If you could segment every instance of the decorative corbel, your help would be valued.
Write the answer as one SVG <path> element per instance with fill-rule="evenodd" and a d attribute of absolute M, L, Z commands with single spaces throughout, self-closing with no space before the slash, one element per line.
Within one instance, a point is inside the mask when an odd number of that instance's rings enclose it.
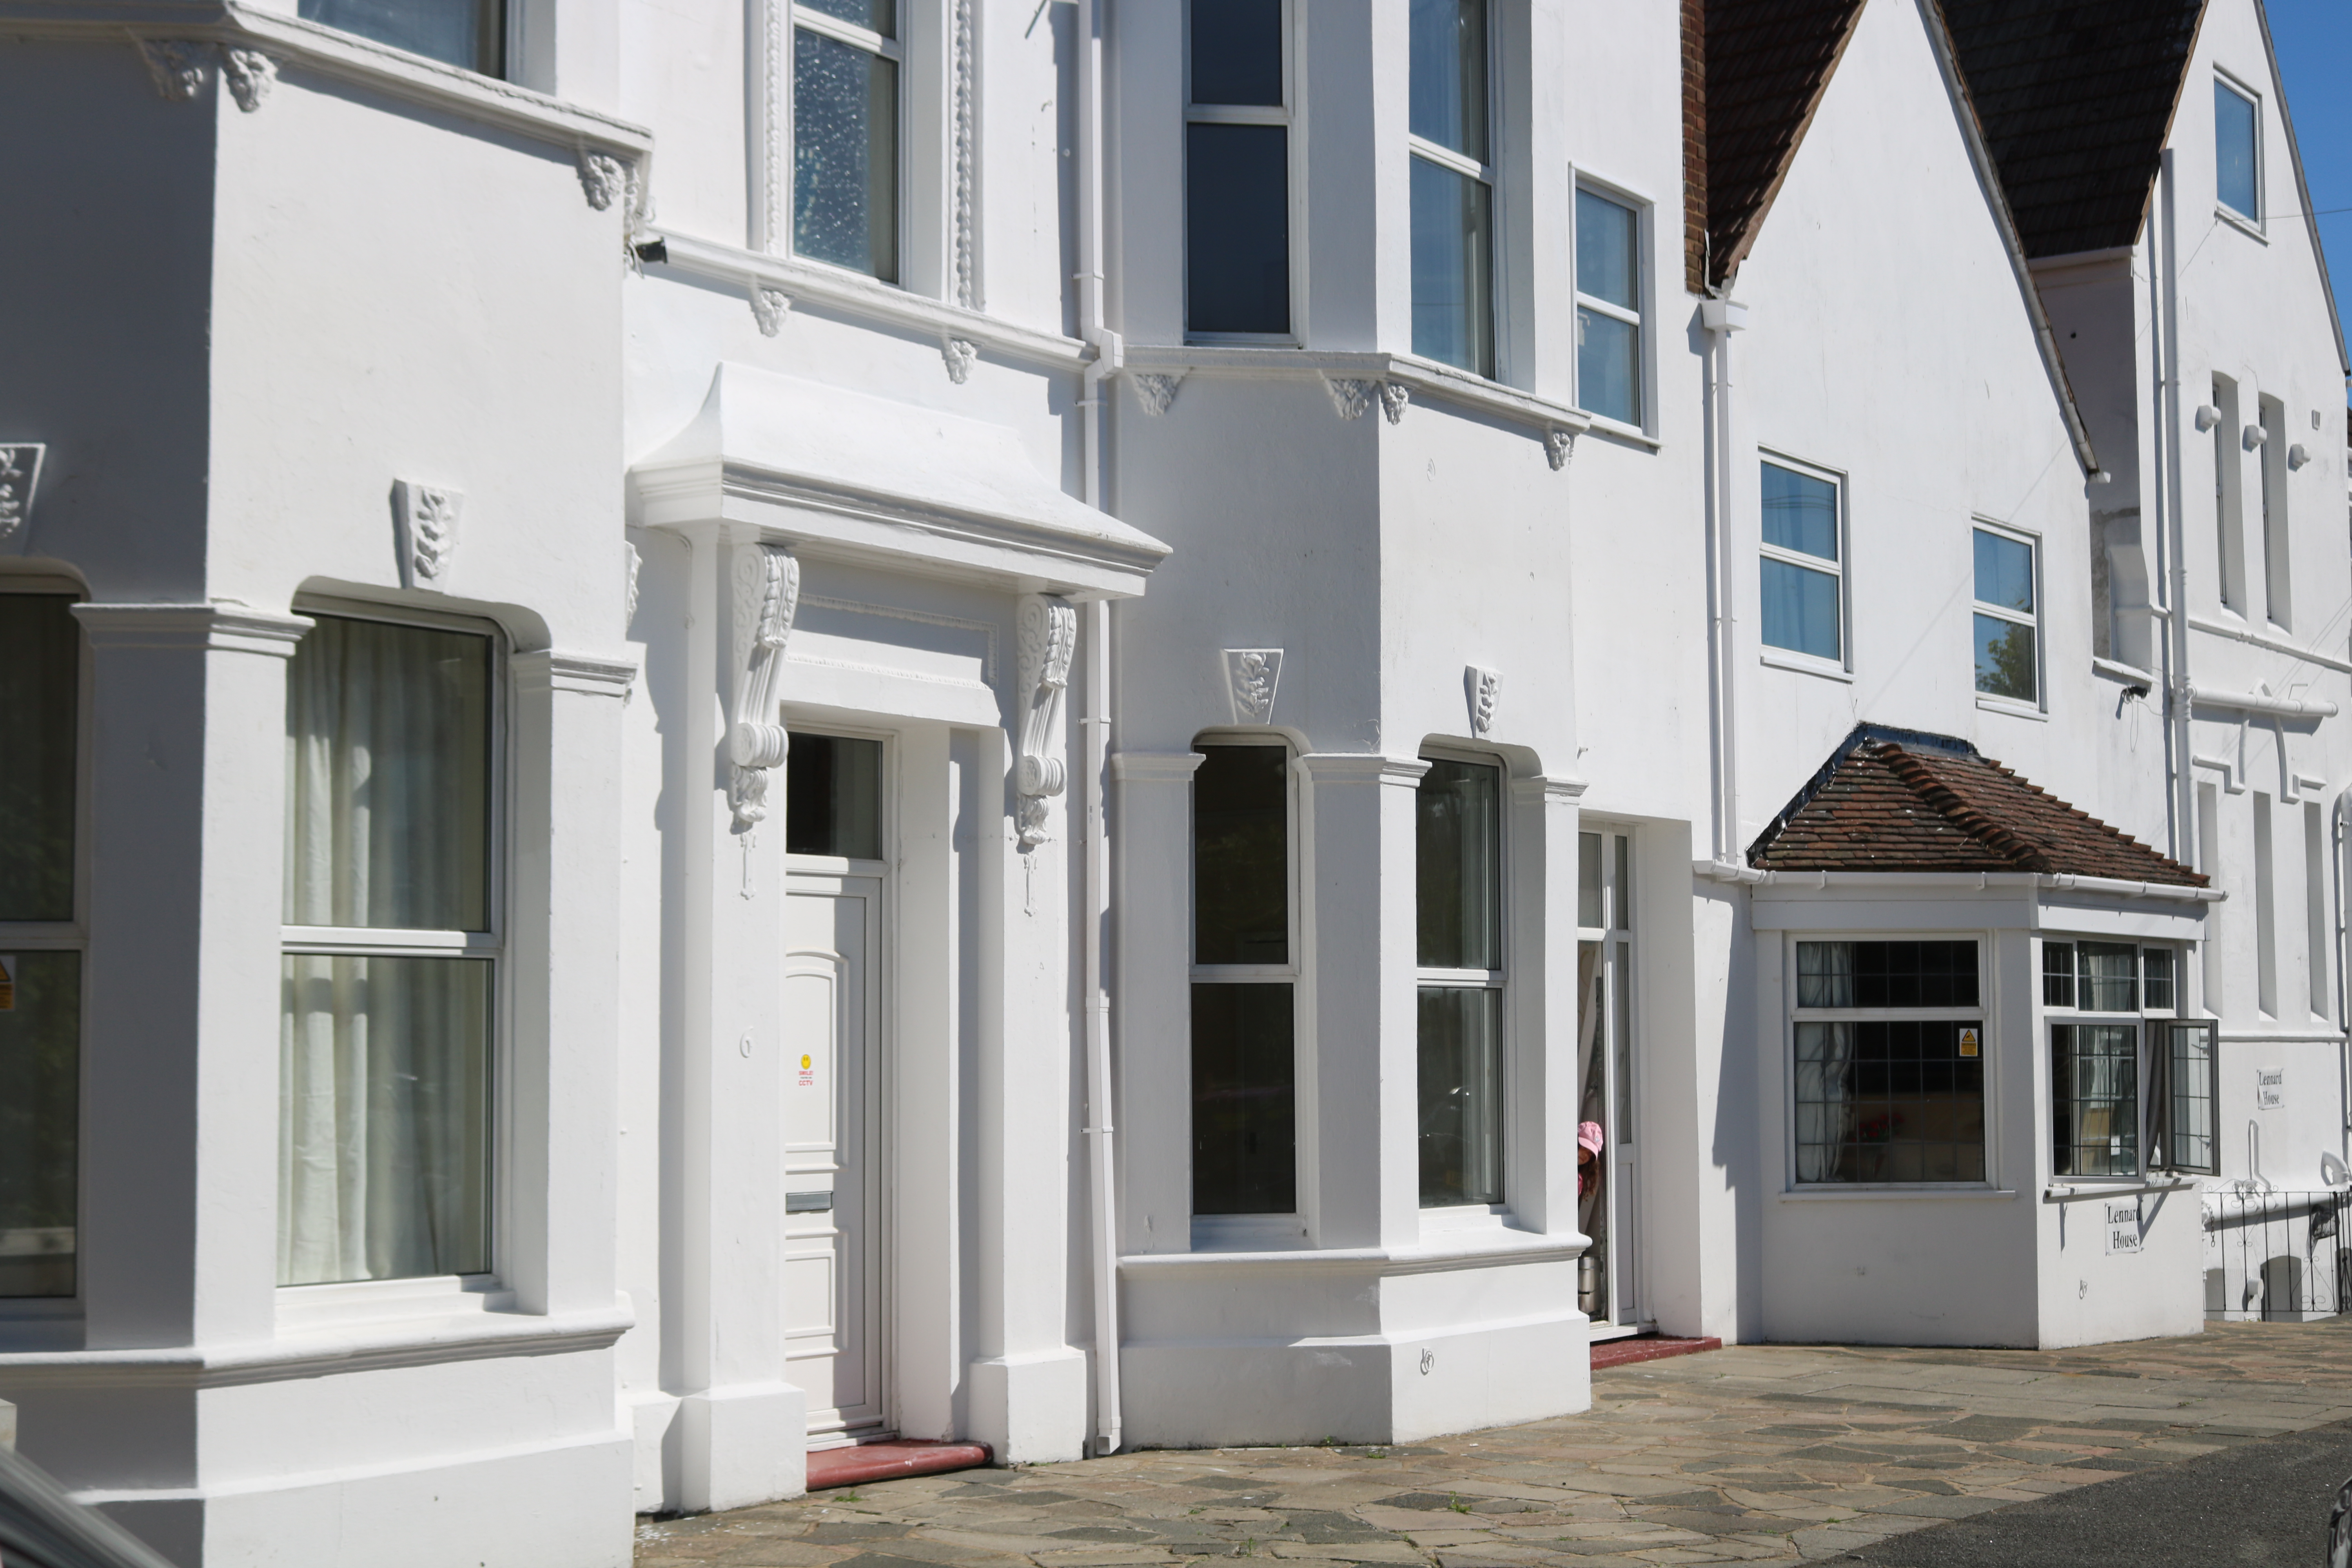
<path fill-rule="evenodd" d="M 1234 724 L 1270 724 L 1284 654 L 1280 648 L 1223 649 L 1227 694 Z"/>
<path fill-rule="evenodd" d="M 787 319 L 792 304 L 791 299 L 782 289 L 755 283 L 750 292 L 751 308 L 762 335 L 772 338 L 779 334 Z"/>
<path fill-rule="evenodd" d="M 1017 635 L 1019 690 L 1025 706 L 1020 737 L 1020 754 L 1016 771 L 1019 840 L 1023 848 L 1034 848 L 1045 841 L 1051 798 L 1063 793 L 1066 780 L 1065 763 L 1055 750 L 1060 717 L 1075 646 L 1076 607 L 1059 597 L 1032 595 L 1023 598 L 1018 614 Z"/>
<path fill-rule="evenodd" d="M 1183 377 L 1181 374 L 1139 373 L 1132 377 L 1139 403 L 1146 415 L 1155 416 L 1165 415 L 1171 405 Z"/>
<path fill-rule="evenodd" d="M 1392 426 L 1400 424 L 1410 400 L 1410 389 L 1404 385 L 1394 382 L 1380 383 L 1379 393 L 1387 420 Z"/>
<path fill-rule="evenodd" d="M 577 153 L 578 175 L 591 209 L 600 212 L 607 210 L 628 191 L 631 170 L 621 159 L 608 153 L 592 151 L 583 146 Z"/>
<path fill-rule="evenodd" d="M 1565 469 L 1572 459 L 1576 436 L 1576 431 L 1558 426 L 1547 428 L 1544 438 L 1547 458 L 1550 468 L 1556 472 Z"/>
<path fill-rule="evenodd" d="M 201 92 L 209 73 L 213 46 L 197 40 L 160 40 L 135 38 L 135 44 L 158 94 L 168 101 L 192 101 Z"/>
<path fill-rule="evenodd" d="M 462 491 L 402 479 L 393 485 L 397 565 L 403 588 L 439 590 L 445 588 L 464 497 Z"/>
<path fill-rule="evenodd" d="M 978 353 L 976 345 L 968 340 L 950 336 L 942 338 L 942 357 L 950 380 L 954 384 L 964 384 L 967 381 Z"/>
<path fill-rule="evenodd" d="M 788 747 L 787 731 L 776 720 L 774 685 L 798 604 L 800 563 L 780 545 L 755 544 L 735 548 L 731 567 L 732 588 L 733 713 L 729 740 L 730 767 L 730 799 L 736 831 L 749 835 L 764 817 L 769 772 L 784 762 Z"/>
<path fill-rule="evenodd" d="M 257 111 L 275 84 L 278 64 L 270 56 L 257 49 L 224 47 L 221 51 L 222 74 L 240 110 L 248 114 Z"/>
<path fill-rule="evenodd" d="M 1500 678 L 1498 671 L 1486 667 L 1470 666 L 1465 668 L 1465 687 L 1468 704 L 1470 731 L 1474 737 L 1484 738 L 1489 734 L 1494 725 L 1498 700 Z"/>
<path fill-rule="evenodd" d="M 1360 416 L 1370 405 L 1380 388 L 1380 382 L 1365 379 L 1332 377 L 1326 374 L 1323 379 L 1336 410 L 1343 420 L 1351 421 Z"/>
<path fill-rule="evenodd" d="M 633 622 L 639 603 L 640 575 L 644 558 L 635 542 L 624 540 L 624 561 L 625 578 L 624 631 Z"/>
<path fill-rule="evenodd" d="M 0 444 L 0 542 L 5 542 L 16 535 L 29 520 L 32 501 L 45 453 L 45 443 Z"/>

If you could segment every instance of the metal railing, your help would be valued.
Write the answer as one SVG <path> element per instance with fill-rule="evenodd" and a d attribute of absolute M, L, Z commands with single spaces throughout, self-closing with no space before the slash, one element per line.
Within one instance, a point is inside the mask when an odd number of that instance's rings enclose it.
<path fill-rule="evenodd" d="M 2200 1194 L 2203 1232 L 2205 1316 L 2209 1321 L 2307 1321 L 2352 1309 L 2352 1240 L 2347 1234 L 2352 1213 L 2352 1188 L 2294 1192 L 2206 1191 Z"/>

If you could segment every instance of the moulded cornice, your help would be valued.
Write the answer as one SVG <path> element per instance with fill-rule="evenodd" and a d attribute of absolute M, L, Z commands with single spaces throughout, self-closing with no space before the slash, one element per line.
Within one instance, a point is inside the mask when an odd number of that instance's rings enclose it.
<path fill-rule="evenodd" d="M 625 698 L 638 672 L 634 660 L 554 649 L 544 649 L 513 654 L 509 660 L 519 689 L 539 689 L 592 696 Z"/>
<path fill-rule="evenodd" d="M 1569 1260 L 1585 1252 L 1591 1242 L 1582 1234 L 1548 1235 L 1506 1231 L 1464 1233 L 1461 1237 L 1391 1247 L 1361 1247 L 1253 1252 L 1221 1251 L 1125 1255 L 1118 1259 L 1121 1271 L 1131 1275 L 1175 1272 L 1192 1277 L 1206 1273 L 1352 1273 L 1388 1276 Z"/>
<path fill-rule="evenodd" d="M 1395 757 L 1374 753 L 1333 753 L 1307 752 L 1298 758 L 1317 784 L 1378 783 L 1415 789 L 1432 764 L 1426 760 L 1415 757 Z"/>
<path fill-rule="evenodd" d="M 225 602 L 145 604 L 84 602 L 70 606 L 94 647 L 242 651 L 282 658 L 290 658 L 296 644 L 316 623 L 304 616 L 277 614 Z"/>
<path fill-rule="evenodd" d="M 1112 753 L 1109 759 L 1113 778 L 1119 783 L 1159 784 L 1187 784 L 1206 759 L 1203 753 L 1193 752 L 1157 752 L 1124 751 Z"/>
<path fill-rule="evenodd" d="M 1516 778 L 1510 780 L 1510 788 L 1520 799 L 1557 805 L 1577 805 L 1589 786 L 1589 781 L 1570 776 L 1537 774 Z"/>
<path fill-rule="evenodd" d="M 655 225 L 644 231 L 666 243 L 667 260 L 649 265 L 750 290 L 768 289 L 782 296 L 790 307 L 817 305 L 940 342 L 958 342 L 1023 362 L 1072 371 L 1087 363 L 1091 353 L 1081 341 L 1031 329 L 955 304 L 911 293 L 837 270 L 681 233 Z"/>
<path fill-rule="evenodd" d="M 1259 377 L 1279 375 L 1321 378 L 1328 387 L 1351 384 L 1381 388 L 1381 404 L 1391 423 L 1399 423 L 1414 399 L 1440 402 L 1470 408 L 1533 430 L 1545 439 L 1556 432 L 1580 436 L 1592 425 L 1590 414 L 1415 355 L 1383 353 L 1348 353 L 1213 345 L 1128 345 L 1124 349 L 1124 369 L 1134 374 Z M 1333 393 L 1347 417 L 1347 402 Z"/>
<path fill-rule="evenodd" d="M 73 39 L 112 44 L 203 40 L 227 47 L 262 50 L 281 68 L 293 64 L 469 120 L 570 148 L 603 150 L 634 163 L 650 156 L 654 134 L 646 128 L 512 84 L 416 56 L 280 12 L 258 10 L 226 0 L 0 0 L 0 31 L 17 37 Z"/>

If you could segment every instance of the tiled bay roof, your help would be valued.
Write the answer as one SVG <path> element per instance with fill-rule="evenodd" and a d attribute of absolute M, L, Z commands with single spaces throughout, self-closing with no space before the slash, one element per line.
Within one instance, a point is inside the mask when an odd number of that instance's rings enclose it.
<path fill-rule="evenodd" d="M 2039 788 L 1960 741 L 1861 726 L 1748 850 L 1750 864 L 1766 869 L 1911 872 L 2030 871 L 2202 888 L 2209 879 Z"/>
<path fill-rule="evenodd" d="M 2137 237 L 2195 39 L 2205 0 L 1941 0 L 1962 69 L 2029 258 L 2041 258 L 2132 245 Z"/>

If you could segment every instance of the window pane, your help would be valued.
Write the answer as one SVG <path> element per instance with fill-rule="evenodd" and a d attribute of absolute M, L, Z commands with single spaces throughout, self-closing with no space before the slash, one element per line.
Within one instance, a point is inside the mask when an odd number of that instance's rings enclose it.
<path fill-rule="evenodd" d="M 1974 616 L 1976 689 L 1984 693 L 2030 702 L 2037 698 L 2037 679 L 2034 630 L 2030 625 L 1979 614 Z"/>
<path fill-rule="evenodd" d="M 2074 952 L 2073 944 L 2045 941 L 2042 946 L 2043 1004 L 2047 1006 L 2073 1008 L 2075 995 Z"/>
<path fill-rule="evenodd" d="M 2175 973 L 2175 955 L 2171 949 L 2152 947 L 2143 950 L 2145 1005 L 2151 1010 L 2174 1010 L 2177 1006 L 2174 984 Z"/>
<path fill-rule="evenodd" d="M 1199 104 L 1279 106 L 1284 102 L 1283 79 L 1282 0 L 1191 0 L 1191 100 Z"/>
<path fill-rule="evenodd" d="M 2137 947 L 2131 944 L 2084 942 L 2077 944 L 2079 973 L 2079 1007 L 2088 1012 L 2127 1012 L 2138 1009 L 2137 980 Z"/>
<path fill-rule="evenodd" d="M 1287 167 L 1287 132 L 1284 127 L 1195 123 L 1187 126 L 1187 328 L 1195 332 L 1286 333 L 1290 331 Z"/>
<path fill-rule="evenodd" d="M 1631 942 L 1615 942 L 1610 975 L 1611 991 L 1609 1015 L 1615 1067 L 1617 1094 L 1613 1133 L 1621 1144 L 1632 1144 L 1636 1140 L 1633 1104 L 1634 1078 L 1630 1022 L 1633 983 Z"/>
<path fill-rule="evenodd" d="M 1762 640 L 1766 645 L 1835 660 L 1842 652 L 1837 577 L 1768 557 L 1761 561 L 1760 582 L 1763 613 Z"/>
<path fill-rule="evenodd" d="M 1621 835 L 1613 837 L 1614 860 L 1612 925 L 1615 929 L 1630 931 L 1633 927 L 1633 903 L 1629 837 Z"/>
<path fill-rule="evenodd" d="M 299 14 L 302 18 L 457 67 L 494 76 L 503 72 L 504 13 L 498 0 L 300 0 Z"/>
<path fill-rule="evenodd" d="M 870 859 L 882 859 L 881 833 L 882 800 L 880 741 L 791 732 L 786 763 L 786 853 Z"/>
<path fill-rule="evenodd" d="M 0 1298 L 71 1296 L 76 1287 L 79 1036 L 82 956 L 77 952 L 21 952 L 0 957 Z"/>
<path fill-rule="evenodd" d="M 1797 944 L 1798 1006 L 1811 1008 L 1840 1008 L 1854 1006 L 1853 991 L 1853 942 L 1801 942 Z"/>
<path fill-rule="evenodd" d="M 793 247 L 796 254 L 897 281 L 897 66 L 887 58 L 805 29 L 794 29 L 794 182 Z"/>
<path fill-rule="evenodd" d="M 2136 1026 L 2061 1025 L 2052 1029 L 2053 1131 L 2053 1174 L 2079 1176 L 2137 1173 L 2137 1029 Z"/>
<path fill-rule="evenodd" d="M 1840 557 L 1837 488 L 1834 484 L 1767 462 L 1762 465 L 1762 527 L 1764 542 L 1834 563 Z"/>
<path fill-rule="evenodd" d="M 1641 423 L 1640 330 L 1636 325 L 1580 307 L 1577 312 L 1578 354 L 1578 398 L 1588 412 L 1627 424 Z"/>
<path fill-rule="evenodd" d="M 1418 963 L 1423 967 L 1493 970 L 1500 968 L 1500 769 L 1444 759 L 1433 761 L 1416 793 Z"/>
<path fill-rule="evenodd" d="M 2239 214 L 2256 220 L 2262 216 L 2257 181 L 2257 109 L 2251 99 L 2217 80 L 2214 92 L 2218 200 Z"/>
<path fill-rule="evenodd" d="M 872 30 L 885 37 L 895 37 L 895 0 L 793 0 L 802 9 L 818 12 Z"/>
<path fill-rule="evenodd" d="M 1639 310 L 1638 225 L 1633 208 L 1586 190 L 1576 192 L 1576 287 L 1579 291 L 1630 310 Z"/>
<path fill-rule="evenodd" d="M 1500 991 L 1426 986 L 1420 988 L 1418 1005 L 1420 1204 L 1422 1207 L 1502 1202 L 1502 1175 Z"/>
<path fill-rule="evenodd" d="M 1280 746 L 1211 746 L 1201 747 L 1205 759 L 1193 778 L 1195 962 L 1202 964 L 1287 963 L 1288 830 L 1286 774 L 1288 752 Z"/>
<path fill-rule="evenodd" d="M 278 1283 L 285 1285 L 486 1272 L 488 1255 L 491 963 L 481 960 L 288 954 L 283 961 Z"/>
<path fill-rule="evenodd" d="M 484 636 L 320 616 L 289 662 L 287 720 L 287 832 L 284 919 L 292 924 L 480 931 L 488 926 L 490 643 Z"/>
<path fill-rule="evenodd" d="M 0 595 L 0 735 L 6 738 L 0 745 L 0 921 L 68 921 L 73 920 L 79 636 L 66 596 L 56 595 Z"/>
<path fill-rule="evenodd" d="M 1193 1178 L 1192 1212 L 1199 1215 L 1295 1213 L 1296 1199 L 1295 1066 L 1292 988 L 1288 984 L 1200 984 L 1192 986 L 1192 1032 Z"/>
<path fill-rule="evenodd" d="M 1410 132 L 1483 163 L 1488 162 L 1486 14 L 1485 0 L 1412 0 L 1410 17 Z"/>
<path fill-rule="evenodd" d="M 1796 1136 L 1800 1182 L 1929 1183 L 1974 1182 L 1984 1180 L 1983 1057 L 1959 1055 L 1959 1031 L 1982 1027 L 1958 1019 L 1885 1022 L 1801 1023 L 1796 1027 Z"/>
<path fill-rule="evenodd" d="M 1979 1004 L 1979 952 L 1977 942 L 1863 942 L 1852 943 L 1854 1006 L 1867 1008 L 1938 1007 L 1973 1007 Z"/>
<path fill-rule="evenodd" d="M 1603 899 L 1602 835 L 1596 833 L 1580 833 L 1578 848 L 1579 903 L 1579 925 L 1588 929 L 1603 928 L 1606 920 Z"/>
<path fill-rule="evenodd" d="M 2217 1172 L 2214 1105 L 2213 1026 L 2203 1022 L 2166 1026 L 2171 1051 L 2169 1066 L 2170 1103 L 2168 1161 L 2174 1169 L 2211 1174 Z"/>
<path fill-rule="evenodd" d="M 2027 543 L 1980 530 L 1974 531 L 1974 594 L 1978 601 L 2028 614 L 2034 610 L 2032 547 Z"/>
<path fill-rule="evenodd" d="M 1481 182 L 1423 158 L 1411 162 L 1413 352 L 1482 375 L 1492 375 L 1490 206 L 1488 188 Z"/>

